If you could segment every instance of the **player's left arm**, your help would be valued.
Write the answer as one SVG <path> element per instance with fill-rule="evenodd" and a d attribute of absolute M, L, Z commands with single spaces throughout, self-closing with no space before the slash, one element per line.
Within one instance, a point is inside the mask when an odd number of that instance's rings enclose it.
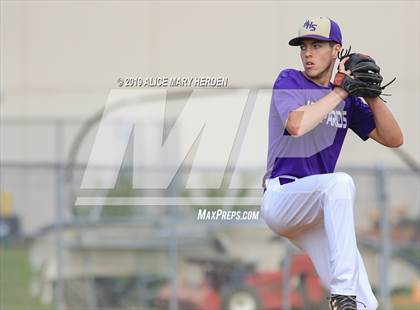
<path fill-rule="evenodd" d="M 368 136 L 384 146 L 395 148 L 401 146 L 403 143 L 403 135 L 401 130 L 391 111 L 387 107 L 385 103 L 378 97 L 373 98 L 364 98 L 365 100 L 372 110 L 376 128 L 372 130 Z"/>

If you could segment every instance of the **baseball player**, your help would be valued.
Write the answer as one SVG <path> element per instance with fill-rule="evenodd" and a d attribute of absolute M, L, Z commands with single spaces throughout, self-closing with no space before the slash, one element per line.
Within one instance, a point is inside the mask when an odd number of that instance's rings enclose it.
<path fill-rule="evenodd" d="M 269 116 L 269 142 L 267 162 L 267 172 L 264 178 L 264 192 L 261 208 L 261 215 L 271 230 L 289 240 L 309 255 L 322 282 L 330 290 L 329 307 L 335 310 L 365 309 L 372 310 L 377 309 L 378 303 L 372 291 L 362 258 L 357 247 L 354 220 L 355 186 L 350 175 L 334 170 L 346 133 L 349 128 L 364 141 L 371 138 L 387 147 L 399 147 L 403 142 L 403 136 L 398 124 L 380 96 L 383 89 L 379 67 L 371 57 L 361 54 L 341 54 L 342 36 L 338 23 L 326 17 L 316 17 L 307 19 L 300 29 L 297 37 L 290 40 L 289 45 L 299 47 L 303 70 L 287 69 L 281 71 L 274 84 Z M 339 62 L 338 72 L 331 83 L 333 71 L 337 58 Z"/>

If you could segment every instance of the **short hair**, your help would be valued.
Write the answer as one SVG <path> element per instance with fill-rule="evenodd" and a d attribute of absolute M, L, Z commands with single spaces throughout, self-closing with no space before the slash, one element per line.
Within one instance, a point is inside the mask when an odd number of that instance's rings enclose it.
<path fill-rule="evenodd" d="M 340 44 L 340 43 L 333 41 L 329 41 L 330 48 L 331 47 L 333 47 L 337 44 L 341 45 Z"/>

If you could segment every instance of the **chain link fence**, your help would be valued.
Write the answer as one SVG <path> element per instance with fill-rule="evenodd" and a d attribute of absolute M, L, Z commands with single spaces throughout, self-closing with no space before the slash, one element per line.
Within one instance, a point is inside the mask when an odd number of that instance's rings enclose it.
<path fill-rule="evenodd" d="M 14 217 L 20 221 L 20 238 L 2 242 L 7 248 L 23 238 L 29 241 L 28 257 L 31 268 L 31 281 L 26 285 L 13 288 L 16 292 L 29 291 L 45 304 L 50 304 L 55 309 L 254 309 L 325 309 L 327 293 L 320 282 L 309 259 L 285 240 L 277 237 L 266 227 L 261 218 L 255 219 L 205 220 L 197 218 L 200 208 L 210 211 L 258 211 L 262 191 L 251 186 L 260 181 L 264 171 L 260 166 L 239 172 L 244 185 L 242 190 L 210 190 L 186 191 L 183 182 L 174 182 L 167 191 L 140 191 L 131 188 L 130 180 L 133 170 L 128 157 L 121 169 L 116 187 L 111 190 L 79 190 L 96 125 L 86 134 L 74 161 L 69 164 L 68 153 L 83 124 L 76 121 L 33 122 L 14 120 L 2 120 L 1 192 L 10 198 L 2 200 L 2 219 Z M 353 176 L 357 189 L 356 211 L 355 215 L 359 246 L 374 290 L 384 309 L 396 309 L 407 304 L 418 305 L 419 299 L 420 238 L 418 209 L 420 186 L 418 172 L 404 168 L 386 168 L 379 165 L 375 167 L 338 167 L 336 171 L 344 171 Z M 184 202 L 178 205 L 162 204 L 141 205 L 125 200 L 126 205 L 110 205 L 108 198 L 151 197 L 182 197 Z M 75 206 L 76 198 L 85 196 L 102 198 L 104 203 L 96 202 Z M 189 166 L 178 171 L 181 180 L 188 176 Z M 203 178 L 212 178 L 211 169 L 202 169 Z M 212 197 L 230 199 L 220 203 L 213 204 Z M 208 197 L 207 201 L 196 203 L 195 196 Z M 96 167 L 105 171 L 110 167 Z"/>

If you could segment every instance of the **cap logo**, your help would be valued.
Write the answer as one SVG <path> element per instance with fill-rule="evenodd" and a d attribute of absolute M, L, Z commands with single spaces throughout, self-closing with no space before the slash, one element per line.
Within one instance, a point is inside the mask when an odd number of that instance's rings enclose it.
<path fill-rule="evenodd" d="M 304 24 L 303 27 L 310 31 L 315 31 L 317 27 L 317 24 L 315 24 L 311 21 L 307 20 Z"/>

